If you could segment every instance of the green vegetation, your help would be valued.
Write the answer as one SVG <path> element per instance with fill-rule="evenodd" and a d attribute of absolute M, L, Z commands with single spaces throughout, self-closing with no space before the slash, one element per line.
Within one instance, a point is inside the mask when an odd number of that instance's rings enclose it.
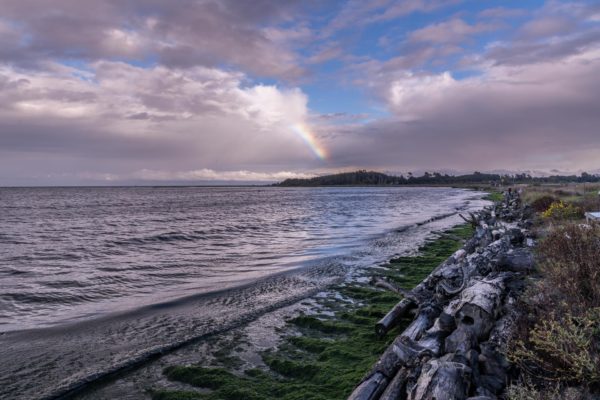
<path fill-rule="evenodd" d="M 329 298 L 328 309 L 336 312 L 334 318 L 323 315 L 301 315 L 287 321 L 289 334 L 279 349 L 263 352 L 262 357 L 268 369 L 253 369 L 237 371 L 199 366 L 170 366 L 163 371 L 170 380 L 183 382 L 205 390 L 201 392 L 153 390 L 152 395 L 155 400 L 208 399 L 240 400 L 245 399 L 329 400 L 346 398 L 360 380 L 389 344 L 395 335 L 391 333 L 381 340 L 377 339 L 373 326 L 399 299 L 398 295 L 363 284 L 355 283 L 334 288 L 349 301 L 340 300 L 332 304 Z M 416 285 L 438 265 L 461 246 L 461 241 L 444 237 L 423 245 L 417 256 L 396 258 L 378 269 L 400 286 L 408 289 Z M 448 236 L 468 239 L 473 233 L 471 226 L 463 225 L 447 231 Z"/>
<path fill-rule="evenodd" d="M 487 190 L 490 192 L 485 196 L 482 198 L 485 200 L 496 202 L 499 202 L 503 200 L 503 193 L 495 190 Z"/>
<path fill-rule="evenodd" d="M 554 220 L 571 220 L 583 217 L 583 212 L 580 208 L 575 206 L 572 204 L 565 203 L 561 201 L 553 202 L 548 209 L 542 213 L 542 217 Z"/>
<path fill-rule="evenodd" d="M 548 209 L 552 203 L 561 201 L 579 208 L 584 211 L 596 211 L 600 210 L 600 197 L 598 194 L 600 190 L 600 184 L 578 183 L 572 184 L 528 186 L 523 195 L 523 202 L 530 204 L 535 211 L 542 212 Z"/>
<path fill-rule="evenodd" d="M 530 204 L 534 211 L 542 213 L 549 209 L 552 205 L 554 203 L 558 201 L 555 197 L 548 195 L 541 195 L 543 196 L 537 198 L 530 203 L 532 204 Z"/>
<path fill-rule="evenodd" d="M 520 369 L 520 376 L 509 388 L 508 399 L 585 399 L 600 394 L 600 224 L 581 225 L 581 206 L 591 196 L 582 186 L 578 185 L 568 190 L 555 188 L 534 188 L 528 198 L 539 206 L 534 208 L 540 213 L 537 229 L 543 236 L 538 247 L 538 268 L 541 276 L 532 282 L 522 301 L 523 314 L 506 356 Z"/>
<path fill-rule="evenodd" d="M 535 184 L 589 182 L 600 182 L 600 175 L 594 175 L 583 172 L 580 176 L 564 176 L 536 177 L 526 174 L 505 175 L 476 172 L 469 174 L 456 176 L 434 172 L 426 172 L 421 176 L 414 176 L 411 172 L 406 175 L 393 176 L 373 171 L 359 170 L 359 171 L 320 176 L 308 179 L 287 179 L 274 186 L 328 186 L 351 185 L 474 185 L 496 185 Z"/>

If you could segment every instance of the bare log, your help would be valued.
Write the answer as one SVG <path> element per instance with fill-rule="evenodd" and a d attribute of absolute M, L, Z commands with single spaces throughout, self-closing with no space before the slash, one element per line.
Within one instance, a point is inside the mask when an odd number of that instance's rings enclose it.
<path fill-rule="evenodd" d="M 386 333 L 399 323 L 400 319 L 407 315 L 409 311 L 417 307 L 417 304 L 413 298 L 405 297 L 390 310 L 376 325 L 375 329 L 376 333 L 379 337 L 383 337 Z"/>
<path fill-rule="evenodd" d="M 516 249 L 508 253 L 503 254 L 498 258 L 497 265 L 501 270 L 516 272 L 531 272 L 534 268 L 534 258 L 532 252 L 528 249 Z"/>
<path fill-rule="evenodd" d="M 501 299 L 504 288 L 504 277 L 500 277 L 493 279 L 475 279 L 461 294 L 460 300 L 456 308 L 455 320 L 458 328 L 464 325 L 474 333 L 478 340 L 485 338 L 489 333 L 493 326 L 498 312 L 500 308 Z"/>
<path fill-rule="evenodd" d="M 467 399 L 468 395 L 479 396 L 476 400 L 491 399 L 504 390 L 506 379 L 506 366 L 499 350 L 504 340 L 507 323 L 496 322 L 507 286 L 513 287 L 510 278 L 518 275 L 512 272 L 528 272 L 533 264 L 530 250 L 513 249 L 521 244 L 523 231 L 498 225 L 497 221 L 505 218 L 508 211 L 504 209 L 489 210 L 461 217 L 476 228 L 476 233 L 464 246 L 436 268 L 410 292 L 403 291 L 404 298 L 377 324 L 376 331 L 382 337 L 405 316 L 417 309 L 416 316 L 409 326 L 394 340 L 350 398 L 355 399 L 390 400 L 394 399 L 413 400 L 434 400 Z M 375 278 L 375 284 L 398 293 L 395 284 Z M 442 313 L 439 308 L 446 304 Z M 498 332 L 492 336 L 489 331 Z M 506 272 L 498 273 L 499 269 Z"/>
<path fill-rule="evenodd" d="M 401 335 L 415 341 L 418 340 L 422 333 L 424 332 L 432 326 L 435 319 L 440 314 L 441 310 L 440 308 L 433 305 L 428 305 L 421 307 L 416 318 L 413 321 L 404 331 Z"/>
<path fill-rule="evenodd" d="M 352 393 L 348 398 L 348 400 L 374 400 L 378 399 L 381 394 L 385 389 L 388 383 L 388 379 L 384 375 L 380 373 L 375 373 L 367 379 L 362 382 Z"/>
<path fill-rule="evenodd" d="M 494 345 L 489 342 L 485 342 L 480 345 L 481 349 L 481 353 L 478 358 L 478 362 L 480 366 L 481 376 L 481 387 L 490 393 L 495 394 L 501 393 L 505 388 L 508 377 L 507 371 L 509 366 L 509 364 L 504 355 L 496 349 Z"/>
<path fill-rule="evenodd" d="M 417 344 L 427 349 L 436 357 L 442 353 L 445 339 L 456 327 L 454 316 L 446 313 L 443 311 L 435 321 L 432 327 L 427 330 L 421 337 Z"/>
<path fill-rule="evenodd" d="M 394 376 L 401 367 L 412 363 L 414 360 L 424 356 L 431 356 L 432 354 L 429 350 L 421 346 L 409 338 L 402 336 L 398 336 L 390 346 L 386 350 L 373 367 L 368 376 L 378 373 L 382 373 L 390 379 Z"/>
<path fill-rule="evenodd" d="M 468 273 L 465 264 L 461 263 L 460 267 L 461 273 L 460 285 L 454 288 L 449 285 L 446 281 L 439 282 L 439 287 L 445 291 L 447 295 L 451 296 L 461 292 L 464 288 L 468 279 Z"/>
<path fill-rule="evenodd" d="M 442 353 L 443 349 L 444 340 L 448 333 L 443 331 L 436 330 L 434 331 L 427 331 L 418 342 L 418 345 L 430 351 L 433 357 L 438 357 Z"/>
<path fill-rule="evenodd" d="M 401 367 L 411 364 L 416 360 L 426 356 L 432 355 L 429 350 L 422 347 L 407 337 L 398 336 L 390 346 L 386 350 L 373 367 L 370 372 L 356 388 L 348 398 L 350 400 L 364 400 L 377 399 L 386 388 L 388 384 L 396 375 Z"/>
<path fill-rule="evenodd" d="M 477 338 L 470 326 L 462 325 L 458 328 L 447 337 L 445 341 L 445 352 L 460 353 L 466 353 L 477 345 Z"/>
<path fill-rule="evenodd" d="M 410 291 L 402 288 L 382 278 L 378 277 L 373 277 L 371 281 L 371 283 L 375 286 L 383 288 L 393 292 L 396 293 L 400 294 L 404 296 L 408 296 L 410 293 Z"/>
<path fill-rule="evenodd" d="M 409 292 L 405 294 L 405 298 L 395 305 L 376 325 L 375 329 L 378 336 L 382 337 L 390 330 L 399 323 L 402 318 L 412 309 L 416 308 L 420 303 L 432 297 L 437 282 L 441 279 L 456 267 L 456 262 L 465 258 L 467 252 L 462 249 L 457 251 L 444 262 L 437 267 L 421 282 Z"/>
<path fill-rule="evenodd" d="M 408 397 L 409 400 L 463 400 L 467 398 L 470 386 L 470 378 L 471 372 L 470 368 L 460 363 L 448 361 L 432 360 L 425 365 L 421 374 L 416 384 L 411 391 Z"/>
<path fill-rule="evenodd" d="M 462 215 L 463 214 L 458 214 L 461 219 L 468 223 L 473 227 L 477 227 L 479 223 L 479 222 L 478 218 L 472 213 L 470 212 L 468 213 L 469 217 L 468 218 Z"/>
<path fill-rule="evenodd" d="M 398 372 L 394 377 L 385 390 L 379 399 L 380 400 L 395 400 L 400 399 L 402 394 L 406 389 L 407 380 L 408 376 L 408 370 L 403 367 Z"/>
<path fill-rule="evenodd" d="M 437 235 L 441 237 L 441 238 L 445 238 L 453 240 L 460 242 L 464 242 L 465 241 L 464 238 L 458 237 L 460 236 L 455 235 L 440 231 L 432 231 L 432 233 Z"/>

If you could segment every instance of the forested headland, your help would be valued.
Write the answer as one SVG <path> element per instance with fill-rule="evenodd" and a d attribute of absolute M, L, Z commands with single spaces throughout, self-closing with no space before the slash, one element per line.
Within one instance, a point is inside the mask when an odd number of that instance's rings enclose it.
<path fill-rule="evenodd" d="M 299 186 L 324 186 L 379 185 L 448 185 L 471 184 L 483 184 L 502 185 L 524 183 L 530 184 L 545 183 L 600 182 L 600 176 L 584 172 L 579 175 L 556 175 L 539 177 L 528 174 L 498 174 L 475 172 L 471 174 L 459 175 L 450 175 L 437 172 L 426 172 L 420 176 L 415 176 L 411 173 L 404 175 L 395 176 L 373 171 L 359 170 L 358 171 L 319 176 L 307 179 L 288 179 L 273 185 L 290 187 Z"/>

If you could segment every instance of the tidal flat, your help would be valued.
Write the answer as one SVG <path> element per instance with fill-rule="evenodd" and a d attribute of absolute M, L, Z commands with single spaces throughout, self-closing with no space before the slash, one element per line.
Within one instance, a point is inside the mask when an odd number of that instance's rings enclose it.
<path fill-rule="evenodd" d="M 244 359 L 244 348 L 247 342 L 243 335 L 234 336 L 231 341 L 216 346 L 205 361 L 188 365 L 166 365 L 161 373 L 170 383 L 171 388 L 155 384 L 147 392 L 156 400 L 209 399 L 284 399 L 288 400 L 303 399 L 325 400 L 346 398 L 360 379 L 394 338 L 396 330 L 389 332 L 384 338 L 378 339 L 374 330 L 375 323 L 400 299 L 398 294 L 373 287 L 369 282 L 371 275 L 383 276 L 405 289 L 413 288 L 437 266 L 461 246 L 463 240 L 469 238 L 474 230 L 466 224 L 452 228 L 421 246 L 416 254 L 392 259 L 386 264 L 370 269 L 362 279 L 334 286 L 305 302 L 300 315 L 287 319 L 283 325 L 275 328 L 280 335 L 276 349 L 258 350 L 254 363 Z M 407 320 L 396 329 L 402 329 L 411 321 Z M 183 384 L 177 389 L 173 389 L 173 384 Z"/>

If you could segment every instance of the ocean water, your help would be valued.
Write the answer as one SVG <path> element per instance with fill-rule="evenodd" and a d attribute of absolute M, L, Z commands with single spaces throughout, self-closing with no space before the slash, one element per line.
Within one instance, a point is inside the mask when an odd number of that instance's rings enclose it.
<path fill-rule="evenodd" d="M 302 298 L 330 283 L 346 279 L 358 270 L 374 265 L 407 250 L 431 231 L 456 223 L 456 213 L 483 206 L 479 193 L 457 189 L 443 188 L 354 187 L 332 188 L 219 187 L 211 188 L 193 187 L 133 188 L 0 188 L 0 359 L 0 398 L 43 398 L 58 395 L 124 366 L 136 364 L 152 356 L 251 319 L 260 314 Z"/>

